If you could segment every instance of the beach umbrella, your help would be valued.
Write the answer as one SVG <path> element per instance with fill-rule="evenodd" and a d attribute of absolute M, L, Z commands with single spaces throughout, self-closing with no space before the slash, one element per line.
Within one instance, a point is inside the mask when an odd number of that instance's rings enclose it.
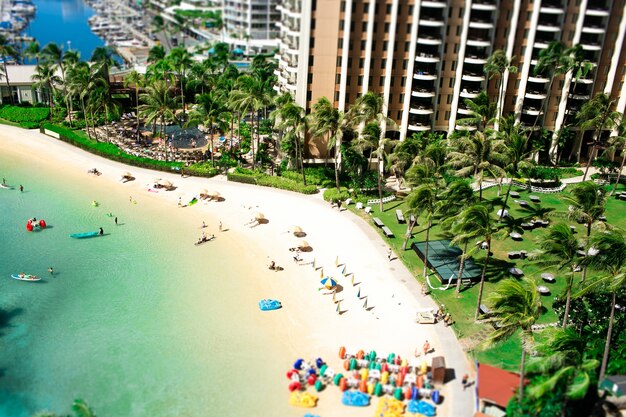
<path fill-rule="evenodd" d="M 134 176 L 129 172 L 124 172 L 122 176 L 124 178 L 130 178 Z"/>
<path fill-rule="evenodd" d="M 328 289 L 331 289 L 337 286 L 337 282 L 333 279 L 330 277 L 326 277 L 320 281 L 322 285 Z"/>
<path fill-rule="evenodd" d="M 206 194 L 212 197 L 217 198 L 221 196 L 221 194 L 219 192 L 215 191 L 211 191 Z"/>
<path fill-rule="evenodd" d="M 296 234 L 304 232 L 300 226 L 292 226 L 291 229 L 292 233 Z"/>
<path fill-rule="evenodd" d="M 200 195 L 209 195 L 208 191 L 205 189 L 201 189 L 200 191 Z"/>
<path fill-rule="evenodd" d="M 302 240 L 298 242 L 298 246 L 297 247 L 301 249 L 306 249 L 311 248 L 310 244 L 306 241 L 304 240 Z"/>
<path fill-rule="evenodd" d="M 161 179 L 157 181 L 157 184 L 162 186 L 165 187 L 172 187 L 173 184 L 169 180 Z"/>
<path fill-rule="evenodd" d="M 258 220 L 265 219 L 265 217 L 263 213 L 259 212 L 258 212 L 254 214 L 254 218 Z"/>

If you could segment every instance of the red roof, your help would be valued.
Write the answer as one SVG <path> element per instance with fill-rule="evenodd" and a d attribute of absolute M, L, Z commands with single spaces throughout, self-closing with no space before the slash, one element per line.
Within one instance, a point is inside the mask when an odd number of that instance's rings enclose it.
<path fill-rule="evenodd" d="M 505 408 L 511 398 L 519 388 L 520 377 L 519 374 L 511 372 L 484 364 L 478 364 L 478 376 L 477 380 L 478 396 L 480 400 L 485 400 Z"/>

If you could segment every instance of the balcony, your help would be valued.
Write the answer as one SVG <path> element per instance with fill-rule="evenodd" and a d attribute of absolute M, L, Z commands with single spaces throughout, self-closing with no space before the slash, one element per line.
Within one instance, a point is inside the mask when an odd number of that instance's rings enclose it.
<path fill-rule="evenodd" d="M 527 90 L 525 94 L 525 98 L 530 99 L 538 100 L 542 100 L 546 98 L 546 94 L 543 92 L 535 90 Z"/>
<path fill-rule="evenodd" d="M 525 107 L 521 110 L 523 114 L 527 114 L 531 116 L 538 116 L 544 113 L 543 112 L 541 109 L 533 107 Z"/>
<path fill-rule="evenodd" d="M 435 92 L 428 89 L 422 88 L 412 91 L 411 95 L 414 97 L 425 98 L 431 98 L 435 96 Z"/>
<path fill-rule="evenodd" d="M 432 108 L 428 108 L 424 106 L 419 106 L 415 107 L 411 106 L 409 111 L 411 114 L 422 115 L 431 115 L 435 112 Z"/>
<path fill-rule="evenodd" d="M 550 32 L 559 32 L 561 29 L 559 25 L 553 24 L 539 24 L 537 27 L 538 32 L 539 31 Z"/>
<path fill-rule="evenodd" d="M 444 25 L 444 23 L 443 19 L 433 18 L 435 17 L 430 17 L 426 19 L 421 19 L 419 20 L 419 24 L 420 26 L 433 27 L 440 27 Z"/>
<path fill-rule="evenodd" d="M 442 8 L 446 8 L 447 6 L 446 2 L 434 1 L 424 1 L 421 3 L 422 7 L 431 8 L 436 8 L 440 9 Z"/>
<path fill-rule="evenodd" d="M 416 80 L 422 80 L 429 81 L 436 80 L 437 76 L 436 75 L 421 71 L 417 71 L 412 77 Z"/>
<path fill-rule="evenodd" d="M 582 31 L 582 33 L 599 34 L 604 34 L 606 30 L 604 27 L 598 26 L 583 26 Z"/>
<path fill-rule="evenodd" d="M 580 84 L 584 84 L 588 85 L 589 84 L 593 84 L 593 77 L 590 72 L 588 75 L 586 76 L 591 78 L 572 78 L 572 83 Z"/>
<path fill-rule="evenodd" d="M 429 122 L 428 124 L 421 122 L 416 122 L 416 123 L 408 125 L 408 130 L 413 131 L 427 131 L 431 130 L 431 125 Z"/>
<path fill-rule="evenodd" d="M 440 57 L 430 54 L 420 53 L 416 55 L 415 60 L 416 62 L 435 63 L 440 61 Z"/>
<path fill-rule="evenodd" d="M 592 6 L 588 8 L 587 7 L 585 14 L 588 16 L 593 16 L 608 17 L 610 14 L 608 10 L 606 9 Z"/>
<path fill-rule="evenodd" d="M 478 20 L 471 20 L 469 24 L 469 28 L 478 29 L 493 29 L 494 25 L 492 22 L 480 20 L 476 19 Z"/>
<path fill-rule="evenodd" d="M 472 2 L 471 9 L 473 10 L 490 11 L 494 11 L 498 8 L 497 7 L 493 2 L 485 1 L 479 1 L 477 2 Z"/>
<path fill-rule="evenodd" d="M 456 130 L 465 131 L 474 131 L 477 129 L 476 126 L 466 125 L 458 125 L 459 124 L 455 125 L 455 127 Z"/>
<path fill-rule="evenodd" d="M 466 55 L 464 59 L 464 62 L 468 64 L 472 64 L 483 65 L 487 62 L 486 58 L 479 57 L 475 55 Z"/>
<path fill-rule="evenodd" d="M 418 44 L 429 45 L 440 45 L 442 44 L 442 40 L 440 38 L 436 38 L 431 36 L 418 36 L 417 41 Z"/>
<path fill-rule="evenodd" d="M 542 41 L 536 41 L 533 46 L 536 48 L 541 49 L 547 49 L 549 44 Z"/>
<path fill-rule="evenodd" d="M 463 107 L 459 106 L 458 109 L 458 113 L 464 115 L 471 115 L 472 113 L 472 111 L 466 107 Z"/>
<path fill-rule="evenodd" d="M 468 38 L 467 43 L 468 46 L 481 47 L 487 47 L 491 46 L 491 42 L 490 41 L 483 38 Z"/>
<path fill-rule="evenodd" d="M 600 44 L 596 43 L 585 43 L 587 44 L 582 44 L 582 46 L 583 50 L 592 51 L 600 51 L 602 48 Z"/>
<path fill-rule="evenodd" d="M 476 97 L 480 94 L 481 90 L 469 90 L 464 88 L 461 92 L 460 95 L 462 98 L 469 98 L 471 99 Z"/>
<path fill-rule="evenodd" d="M 563 14 L 564 10 L 563 9 L 559 7 L 549 6 L 542 6 L 540 9 L 540 13 L 551 14 L 556 15 Z"/>
<path fill-rule="evenodd" d="M 549 82 L 549 78 L 541 76 L 542 75 L 538 75 L 534 76 L 529 76 L 528 78 L 528 82 L 536 83 L 545 84 Z"/>
<path fill-rule="evenodd" d="M 484 74 L 472 73 L 464 73 L 462 76 L 462 80 L 466 81 L 477 82 L 481 82 L 485 81 L 485 76 Z"/>

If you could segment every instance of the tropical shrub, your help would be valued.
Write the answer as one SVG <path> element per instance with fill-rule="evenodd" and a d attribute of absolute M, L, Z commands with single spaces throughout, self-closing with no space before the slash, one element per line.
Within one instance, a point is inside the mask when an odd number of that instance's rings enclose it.
<path fill-rule="evenodd" d="M 29 129 L 39 127 L 40 123 L 48 118 L 50 114 L 49 108 L 17 106 L 15 105 L 7 105 L 0 108 L 0 118 L 19 124 L 21 127 Z"/>
<path fill-rule="evenodd" d="M 207 177 L 211 177 L 216 175 L 220 172 L 218 169 L 212 166 L 210 162 L 203 162 L 197 163 L 184 168 L 184 173 L 196 176 Z"/>

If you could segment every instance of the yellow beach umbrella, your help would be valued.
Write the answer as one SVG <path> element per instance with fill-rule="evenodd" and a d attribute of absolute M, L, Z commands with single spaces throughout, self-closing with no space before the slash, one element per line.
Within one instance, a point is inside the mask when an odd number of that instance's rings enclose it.
<path fill-rule="evenodd" d="M 259 212 L 258 212 L 254 214 L 254 218 L 258 220 L 265 219 L 265 215 L 263 213 Z"/>

